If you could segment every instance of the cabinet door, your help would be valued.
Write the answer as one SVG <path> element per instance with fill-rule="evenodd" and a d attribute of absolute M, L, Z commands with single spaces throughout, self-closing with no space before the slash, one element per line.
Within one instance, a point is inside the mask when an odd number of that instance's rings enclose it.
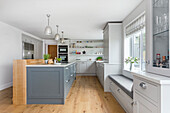
<path fill-rule="evenodd" d="M 87 64 L 84 60 L 84 62 L 80 62 L 80 73 L 87 73 Z"/>
<path fill-rule="evenodd" d="M 61 68 L 40 68 L 36 67 L 34 68 L 27 68 L 27 98 L 31 100 L 32 99 L 37 99 L 54 98 L 63 98 L 64 87 L 63 82 L 64 80 L 63 73 L 64 75 L 63 71 L 65 71 Z"/>
<path fill-rule="evenodd" d="M 135 92 L 135 102 L 133 108 L 133 113 L 158 113 L 158 111 L 157 107 L 144 98 L 142 96 Z"/>
<path fill-rule="evenodd" d="M 170 71 L 169 66 L 169 59 L 170 51 L 169 53 L 170 47 L 169 42 L 170 44 L 169 35 L 169 17 L 168 19 L 169 11 L 169 0 L 163 0 L 159 1 L 153 0 L 147 0 L 147 11 L 146 9 L 147 23 L 146 32 L 147 37 L 152 37 L 150 38 L 146 38 L 147 40 L 147 64 L 146 66 L 147 72 L 157 73 L 158 74 L 165 75 L 169 76 Z"/>
<path fill-rule="evenodd" d="M 99 63 L 96 63 L 96 74 L 98 78 L 99 75 Z"/>
<path fill-rule="evenodd" d="M 80 62 L 77 62 L 76 69 L 76 73 L 80 73 Z"/>
<path fill-rule="evenodd" d="M 87 64 L 87 73 L 91 74 L 95 74 L 96 72 L 96 67 L 95 62 L 88 61 Z"/>
<path fill-rule="evenodd" d="M 105 29 L 103 34 L 104 40 L 104 51 L 103 49 L 104 53 L 104 58 L 107 62 L 108 60 L 109 48 L 108 49 L 109 45 L 108 47 L 109 42 L 108 44 L 109 38 L 109 28 L 107 26 L 106 29 Z"/>

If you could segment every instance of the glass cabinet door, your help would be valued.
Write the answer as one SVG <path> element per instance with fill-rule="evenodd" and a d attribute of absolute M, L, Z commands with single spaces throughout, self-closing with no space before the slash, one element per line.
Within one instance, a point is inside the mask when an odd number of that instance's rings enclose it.
<path fill-rule="evenodd" d="M 152 25 L 153 25 L 152 31 L 153 39 L 152 41 L 153 45 L 152 44 L 153 48 L 152 58 L 153 58 L 152 62 L 152 66 L 154 67 L 168 69 L 169 67 L 169 0 L 153 0 L 152 3 L 153 12 L 152 13 L 153 21 Z"/>

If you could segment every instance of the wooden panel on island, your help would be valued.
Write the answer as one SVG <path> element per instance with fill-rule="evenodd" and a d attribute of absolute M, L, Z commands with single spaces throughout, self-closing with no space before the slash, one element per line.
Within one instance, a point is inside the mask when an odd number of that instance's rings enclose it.
<path fill-rule="evenodd" d="M 27 60 L 14 60 L 13 63 L 13 104 L 18 105 L 20 105 L 27 104 L 26 99 L 27 99 L 27 95 L 25 94 L 27 94 L 26 89 L 27 91 L 26 80 L 27 82 L 26 77 L 26 65 L 37 64 L 43 64 L 44 62 L 44 60 L 42 59 L 29 59 Z"/>

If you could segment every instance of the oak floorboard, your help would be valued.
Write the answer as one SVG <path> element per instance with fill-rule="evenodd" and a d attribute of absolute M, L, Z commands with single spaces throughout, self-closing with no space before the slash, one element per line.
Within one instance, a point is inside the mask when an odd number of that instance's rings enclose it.
<path fill-rule="evenodd" d="M 98 77 L 91 77 L 87 76 L 81 77 L 79 75 L 73 84 L 71 89 L 66 99 L 66 101 L 64 105 L 46 105 L 48 104 L 40 105 L 12 105 L 12 88 L 9 88 L 0 92 L 0 113 L 125 113 L 125 112 L 116 100 L 112 95 L 111 93 L 105 93 L 97 78 Z"/>

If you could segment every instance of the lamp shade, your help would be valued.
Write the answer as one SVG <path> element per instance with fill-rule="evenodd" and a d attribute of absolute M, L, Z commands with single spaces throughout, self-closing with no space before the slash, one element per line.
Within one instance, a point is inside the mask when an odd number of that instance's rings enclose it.
<path fill-rule="evenodd" d="M 54 38 L 55 38 L 56 42 L 57 41 L 60 39 L 60 35 L 58 34 L 56 34 Z"/>
<path fill-rule="evenodd" d="M 52 33 L 52 28 L 50 26 L 46 26 L 44 33 L 46 35 L 51 35 Z"/>

